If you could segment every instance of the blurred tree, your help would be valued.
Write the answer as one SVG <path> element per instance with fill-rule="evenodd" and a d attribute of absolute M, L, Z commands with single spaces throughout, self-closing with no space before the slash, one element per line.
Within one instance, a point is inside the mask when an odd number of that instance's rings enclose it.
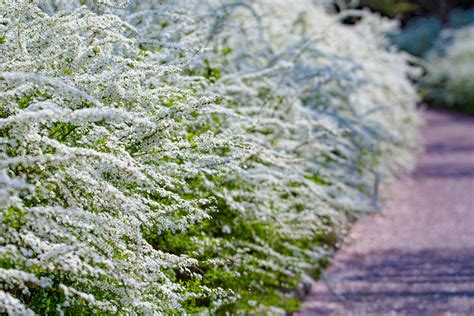
<path fill-rule="evenodd" d="M 474 0 L 359 0 L 359 7 L 367 7 L 374 11 L 377 11 L 389 17 L 399 17 L 404 25 L 411 19 L 418 16 L 434 16 L 444 23 L 448 22 L 449 15 L 455 8 L 468 9 L 474 7 Z M 345 1 L 347 4 L 354 1 Z"/>
<path fill-rule="evenodd" d="M 382 0 L 362 0 L 359 4 L 363 7 L 368 7 L 375 11 L 378 11 L 390 17 L 394 17 L 401 14 L 409 14 L 413 12 L 418 8 L 417 4 L 412 1 Z"/>

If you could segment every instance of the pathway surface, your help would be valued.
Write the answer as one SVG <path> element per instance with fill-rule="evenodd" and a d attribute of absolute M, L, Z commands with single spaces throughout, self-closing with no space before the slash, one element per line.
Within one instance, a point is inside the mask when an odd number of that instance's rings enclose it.
<path fill-rule="evenodd" d="M 331 267 L 326 274 L 326 283 L 320 282 L 314 284 L 301 315 L 474 315 L 474 119 L 443 112 L 428 111 L 424 114 L 427 124 L 423 131 L 425 151 L 420 157 L 412 177 L 402 180 L 396 185 L 383 213 L 366 217 L 353 226 L 348 243 L 337 254 Z"/>

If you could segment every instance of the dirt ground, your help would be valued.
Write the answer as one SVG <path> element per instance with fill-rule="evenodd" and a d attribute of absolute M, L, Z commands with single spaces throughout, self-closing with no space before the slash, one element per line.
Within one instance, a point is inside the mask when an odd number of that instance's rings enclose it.
<path fill-rule="evenodd" d="M 365 217 L 353 226 L 348 243 L 337 253 L 331 266 L 325 275 L 326 282 L 315 283 L 300 315 L 474 315 L 474 119 L 450 113 L 437 111 L 426 111 L 424 115 L 427 123 L 423 131 L 425 151 L 420 155 L 416 169 L 411 177 L 400 180 L 392 189 L 391 199 L 387 201 L 383 213 Z"/>

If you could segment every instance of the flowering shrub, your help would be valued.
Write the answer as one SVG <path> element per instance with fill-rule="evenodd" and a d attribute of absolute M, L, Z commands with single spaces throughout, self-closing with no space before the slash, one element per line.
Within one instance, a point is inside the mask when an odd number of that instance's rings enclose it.
<path fill-rule="evenodd" d="M 445 32 L 443 40 L 445 44 L 441 50 L 433 50 L 428 60 L 426 77 L 422 80 L 422 85 L 429 89 L 427 97 L 428 101 L 440 105 L 459 108 L 470 113 L 474 113 L 474 83 L 472 79 L 474 75 L 474 26 L 468 26 L 455 30 L 450 30 Z"/>
<path fill-rule="evenodd" d="M 394 25 L 367 12 L 351 11 L 332 16 L 310 1 L 259 3 L 243 2 L 135 1 L 130 4 L 107 1 L 36 1 L 0 0 L 0 203 L 0 311 L 10 314 L 77 313 L 134 314 L 232 311 L 298 309 L 293 289 L 324 265 L 327 256 L 343 235 L 348 222 L 362 212 L 373 210 L 378 200 L 378 183 L 411 164 L 411 152 L 416 144 L 416 93 L 406 76 L 412 71 L 404 55 L 394 52 L 383 35 Z M 356 26 L 344 26 L 338 22 L 346 14 L 360 14 L 361 20 Z"/>

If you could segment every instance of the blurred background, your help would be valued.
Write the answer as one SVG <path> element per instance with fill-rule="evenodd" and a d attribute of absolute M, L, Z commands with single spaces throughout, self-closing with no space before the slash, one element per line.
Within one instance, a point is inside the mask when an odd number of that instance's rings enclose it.
<path fill-rule="evenodd" d="M 472 23 L 473 19 L 473 11 L 469 11 L 474 6 L 474 2 L 471 0 L 361 0 L 359 3 L 359 7 L 368 7 L 372 10 L 380 12 L 389 17 L 400 17 L 405 25 L 411 20 L 414 19 L 427 16 L 435 18 L 443 24 L 454 23 L 456 26 L 459 23 L 463 24 Z"/>
<path fill-rule="evenodd" d="M 474 0 L 361 0 L 357 1 L 345 0 L 338 2 L 340 7 L 348 7 L 365 8 L 379 13 L 384 16 L 398 20 L 400 25 L 400 30 L 389 35 L 390 39 L 400 50 L 408 52 L 415 57 L 414 62 L 420 66 L 421 75 L 414 79 L 417 84 L 424 103 L 432 107 L 448 109 L 462 112 L 466 114 L 474 115 Z"/>

